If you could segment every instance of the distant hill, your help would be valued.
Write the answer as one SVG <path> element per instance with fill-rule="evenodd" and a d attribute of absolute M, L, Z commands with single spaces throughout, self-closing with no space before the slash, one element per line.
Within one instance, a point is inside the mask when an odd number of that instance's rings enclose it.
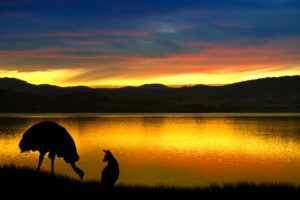
<path fill-rule="evenodd" d="M 169 87 L 162 84 L 144 84 L 144 85 L 136 87 L 132 86 L 126 86 L 120 89 L 144 89 L 157 90 L 164 89 L 168 89 Z"/>
<path fill-rule="evenodd" d="M 74 87 L 61 87 L 50 85 L 45 84 L 39 85 L 35 85 L 28 83 L 25 81 L 13 78 L 0 78 L 0 89 L 8 89 L 24 93 L 32 93 L 39 94 L 47 96 L 54 96 L 66 94 L 70 93 L 89 92 L 93 91 L 93 89 L 91 88 L 86 87 L 82 86 Z"/>
<path fill-rule="evenodd" d="M 162 84 L 145 84 L 141 86 L 138 88 L 147 89 L 167 89 L 168 87 Z"/>
<path fill-rule="evenodd" d="M 207 86 L 203 85 L 189 86 L 178 88 L 173 88 L 158 84 L 146 84 L 139 87 L 129 87 L 109 89 L 97 88 L 90 88 L 82 86 L 76 87 L 61 87 L 49 85 L 33 85 L 21 80 L 8 78 L 0 78 L 0 112 L 300 112 L 300 76 L 284 76 L 286 77 L 267 78 L 247 81 L 221 86 Z"/>

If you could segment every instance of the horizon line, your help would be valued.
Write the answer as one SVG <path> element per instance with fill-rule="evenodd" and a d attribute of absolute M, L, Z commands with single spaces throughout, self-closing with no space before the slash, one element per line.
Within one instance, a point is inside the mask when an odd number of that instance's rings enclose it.
<path fill-rule="evenodd" d="M 188 84 L 172 85 L 174 84 L 168 85 L 160 83 L 145 83 L 141 85 L 84 85 L 66 86 L 62 86 L 54 84 L 50 84 L 46 83 L 36 84 L 28 82 L 28 81 L 13 77 L 0 77 L 0 79 L 5 79 L 5 78 L 9 79 L 13 79 L 23 81 L 29 84 L 38 86 L 41 85 L 47 85 L 59 87 L 63 88 L 74 87 L 86 87 L 94 89 L 115 89 L 127 87 L 139 87 L 147 85 L 160 85 L 172 88 L 192 87 L 195 86 L 200 85 L 214 87 L 219 87 L 227 85 L 235 84 L 244 82 L 257 80 L 264 79 L 276 78 L 291 77 L 300 77 L 300 74 L 296 74 L 298 75 L 288 75 L 267 77 L 261 78 L 257 78 L 240 81 L 234 82 L 233 83 L 221 84 L 216 83 L 214 84 L 200 84 L 202 83 L 194 84 Z"/>

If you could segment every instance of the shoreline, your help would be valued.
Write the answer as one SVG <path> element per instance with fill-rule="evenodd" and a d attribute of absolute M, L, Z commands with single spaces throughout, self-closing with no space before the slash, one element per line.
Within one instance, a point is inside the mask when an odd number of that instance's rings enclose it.
<path fill-rule="evenodd" d="M 116 197 L 134 196 L 135 197 L 164 197 L 162 196 L 175 197 L 216 197 L 231 196 L 242 198 L 250 196 L 259 196 L 278 197 L 278 195 L 286 197 L 300 194 L 300 186 L 295 185 L 288 183 L 265 183 L 257 184 L 249 182 L 231 183 L 226 183 L 223 185 L 212 184 L 207 186 L 181 187 L 164 185 L 150 186 L 134 185 L 136 186 L 116 184 L 115 188 L 111 190 L 105 189 L 99 181 L 81 181 L 78 179 L 74 179 L 61 175 L 52 175 L 48 172 L 40 172 L 28 167 L 17 167 L 13 165 L 4 165 L 0 167 L 1 191 L 11 193 L 11 190 L 18 191 L 43 191 L 48 193 L 52 191 L 58 192 L 62 195 L 72 196 L 83 195 L 113 195 Z"/>
<path fill-rule="evenodd" d="M 51 113 L 47 112 L 42 112 L 38 113 L 32 112 L 22 112 L 18 113 L 14 112 L 10 113 L 0 113 L 0 117 L 17 117 L 15 118 L 24 117 L 54 117 L 58 118 L 63 117 L 61 118 L 68 117 L 230 117 L 286 117 L 300 117 L 300 112 L 216 112 L 194 113 L 186 113 L 176 112 L 172 113 L 168 112 L 164 113 L 154 113 L 156 112 L 150 113 L 149 112 L 143 113 L 144 112 L 139 113 L 135 112 L 136 113 L 88 113 L 84 112 L 80 113 L 76 112 L 73 113 L 69 112 L 65 112 L 59 113 L 55 112 Z"/>

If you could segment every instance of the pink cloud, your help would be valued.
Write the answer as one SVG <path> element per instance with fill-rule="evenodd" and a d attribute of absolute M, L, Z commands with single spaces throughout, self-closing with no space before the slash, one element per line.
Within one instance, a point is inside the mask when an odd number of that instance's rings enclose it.
<path fill-rule="evenodd" d="M 124 36 L 141 37 L 148 36 L 153 32 L 150 30 L 141 30 L 121 29 L 100 29 L 96 30 L 76 31 L 63 31 L 51 32 L 31 33 L 26 33 L 18 34 L 20 33 L 11 34 L 7 37 L 25 37 L 29 38 L 44 37 L 80 37 L 97 36 L 101 35 L 116 36 Z"/>
<path fill-rule="evenodd" d="M 42 33 L 32 34 L 32 37 L 73 37 L 84 36 L 88 36 L 89 34 L 85 32 L 49 32 L 47 33 Z"/>
<path fill-rule="evenodd" d="M 101 40 L 79 40 L 72 39 L 64 41 L 65 43 L 74 44 L 90 45 L 100 44 L 104 44 L 108 42 L 109 41 Z"/>
<path fill-rule="evenodd" d="M 150 30 L 136 30 L 120 29 L 119 30 L 113 29 L 109 30 L 108 28 L 107 30 L 103 29 L 105 30 L 100 30 L 90 31 L 96 34 L 110 35 L 115 36 L 136 36 L 134 37 L 142 36 L 146 36 L 152 33 L 152 31 Z"/>
<path fill-rule="evenodd" d="M 216 56 L 226 55 L 230 56 L 234 55 L 253 54 L 262 54 L 273 55 L 286 53 L 289 49 L 286 47 L 282 47 L 281 45 L 271 44 L 267 44 L 260 46 L 252 46 L 248 44 L 245 44 L 247 43 L 247 39 L 243 38 L 241 39 L 237 39 L 237 40 L 230 43 L 224 42 L 223 44 L 221 43 L 202 41 L 189 41 L 185 43 L 186 46 L 197 47 L 203 47 L 200 52 L 203 54 L 210 54 Z M 244 44 L 246 45 L 237 45 L 242 43 L 246 43 Z"/>
<path fill-rule="evenodd" d="M 152 31 L 148 30 L 139 30 L 119 29 L 99 29 L 97 30 L 91 30 L 81 31 L 75 32 L 77 31 L 71 32 L 52 32 L 33 34 L 33 35 L 37 37 L 64 37 L 83 36 L 90 36 L 103 35 L 122 36 L 146 36 L 152 33 Z"/>
<path fill-rule="evenodd" d="M 131 56 L 113 55 L 105 55 L 87 56 L 71 55 L 53 54 L 51 55 L 39 55 L 36 57 L 47 58 L 56 58 L 73 59 L 106 59 L 123 60 L 129 60 L 131 61 L 136 60 L 140 60 L 144 58 L 137 56 Z"/>
<path fill-rule="evenodd" d="M 55 47 L 39 49 L 17 50 L 7 51 L 9 50 L 0 50 L 0 56 L 6 59 L 7 64 L 8 59 L 13 60 L 18 57 L 23 58 L 37 58 L 53 59 L 49 65 L 56 60 L 62 64 L 70 63 L 77 67 L 91 68 L 104 67 L 117 70 L 110 70 L 123 74 L 128 72 L 132 73 L 134 72 L 144 74 L 148 73 L 154 76 L 157 75 L 191 73 L 211 73 L 219 71 L 228 71 L 241 72 L 260 68 L 269 69 L 282 65 L 286 65 L 299 64 L 300 60 L 297 51 L 281 45 L 281 43 L 275 44 L 272 41 L 265 45 L 259 46 L 240 46 L 230 45 L 229 43 L 221 44 L 203 41 L 190 41 L 185 45 L 196 46 L 200 45 L 205 48 L 186 53 L 170 53 L 160 57 L 150 57 L 147 55 L 143 55 L 139 52 L 128 54 L 128 52 L 119 53 L 115 52 L 110 49 L 102 49 L 97 47 L 85 46 L 79 49 Z M 86 40 L 81 44 L 95 44 L 95 42 L 106 42 L 101 40 Z M 74 62 L 67 59 L 72 59 L 76 62 Z M 31 60 L 34 64 L 34 59 Z M 79 43 L 82 41 L 78 39 Z M 74 40 L 68 40 L 71 42 Z M 89 55 L 88 53 L 94 53 Z"/>
<path fill-rule="evenodd" d="M 27 56 L 29 57 L 35 55 L 40 55 L 52 53 L 56 52 L 61 51 L 73 52 L 76 51 L 75 49 L 71 48 L 65 48 L 53 47 L 51 48 L 38 49 L 20 50 L 0 50 L 0 56 Z"/>
<path fill-rule="evenodd" d="M 185 45 L 190 46 L 199 46 L 206 47 L 210 47 L 215 44 L 210 42 L 204 41 L 189 41 L 185 43 L 187 44 Z"/>
<path fill-rule="evenodd" d="M 261 54 L 270 55 L 279 54 L 283 53 L 287 51 L 285 48 L 276 46 L 274 45 L 266 45 L 259 47 L 260 46 L 256 46 L 236 47 L 224 47 L 220 45 L 204 50 L 205 53 L 220 55 L 233 55 L 252 54 Z"/>
<path fill-rule="evenodd" d="M 252 26 L 245 24 L 243 24 L 231 21 L 215 21 L 212 23 L 218 26 L 225 27 L 230 27 L 245 28 L 252 28 Z"/>
<path fill-rule="evenodd" d="M 0 50 L 0 56 L 18 57 L 39 58 L 54 58 L 75 59 L 106 59 L 127 60 L 139 60 L 144 59 L 144 57 L 133 55 L 113 55 L 115 54 L 109 55 L 94 55 L 90 56 L 88 55 L 86 56 L 80 55 L 62 54 L 61 52 L 63 51 L 67 53 L 70 53 L 77 52 L 77 50 L 72 48 L 60 48 L 55 47 L 55 48 L 36 49 L 28 50 Z"/>
<path fill-rule="evenodd" d="M 145 61 L 150 62 L 153 66 L 159 63 L 167 63 L 194 64 L 199 65 L 202 63 L 211 64 L 209 63 L 220 64 L 233 64 L 250 63 L 254 64 L 274 62 L 282 62 L 285 60 L 294 60 L 293 56 L 285 56 L 286 49 L 272 45 L 267 45 L 260 47 L 255 47 L 251 46 L 245 47 L 224 47 L 219 45 L 213 46 L 209 43 L 202 43 L 207 46 L 211 46 L 203 50 L 196 51 L 192 53 L 168 54 L 162 57 L 149 57 L 145 55 L 134 54 L 128 55 L 123 55 L 106 52 L 105 54 L 95 55 L 81 55 L 86 52 L 71 48 L 64 48 L 56 47 L 40 49 L 18 50 L 0 50 L 0 56 L 38 58 L 52 58 L 75 59 L 105 59 L 134 61 Z M 88 51 L 99 52 L 99 49 L 90 49 L 89 47 Z M 92 44 L 96 41 L 90 41 L 86 44 Z"/>

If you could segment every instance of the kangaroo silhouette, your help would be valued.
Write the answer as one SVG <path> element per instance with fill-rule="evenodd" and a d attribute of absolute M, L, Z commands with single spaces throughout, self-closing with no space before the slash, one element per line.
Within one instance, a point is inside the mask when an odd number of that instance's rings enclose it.
<path fill-rule="evenodd" d="M 82 179 L 85 173 L 75 165 L 75 162 L 79 160 L 79 156 L 78 156 L 75 144 L 72 138 L 66 130 L 65 128 L 54 122 L 50 121 L 44 121 L 46 122 L 41 122 L 34 125 L 25 132 L 19 144 L 21 152 L 33 150 L 34 151 L 38 150 L 40 153 L 38 166 L 37 170 L 39 171 L 45 154 L 49 152 L 48 156 L 51 161 L 51 173 L 54 174 L 54 160 L 56 155 L 59 157 L 63 157 L 66 162 L 71 164 L 71 166 L 75 172 L 79 175 L 80 179 Z"/>
<path fill-rule="evenodd" d="M 119 176 L 119 168 L 118 163 L 117 161 L 109 150 L 102 150 L 105 152 L 105 156 L 104 157 L 103 162 L 108 162 L 107 166 L 103 169 L 102 174 L 101 180 L 103 185 L 108 188 L 113 188 L 115 183 L 117 180 Z"/>

